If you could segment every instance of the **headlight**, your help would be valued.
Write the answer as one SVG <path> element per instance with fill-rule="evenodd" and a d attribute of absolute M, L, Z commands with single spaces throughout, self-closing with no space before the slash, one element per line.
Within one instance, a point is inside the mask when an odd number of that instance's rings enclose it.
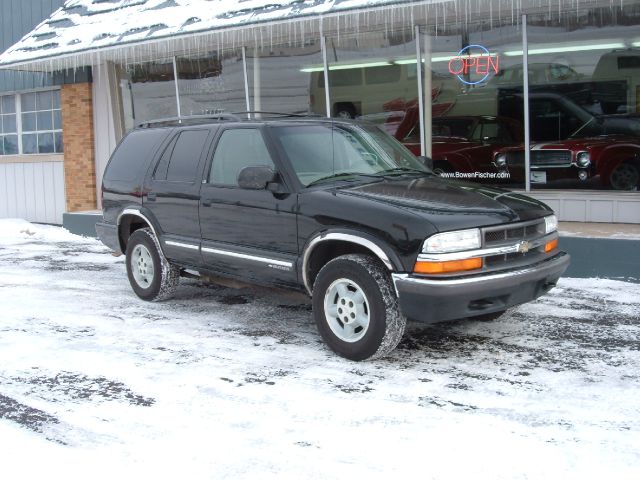
<path fill-rule="evenodd" d="M 554 214 L 549 216 L 545 217 L 545 234 L 548 234 L 557 230 L 558 223 L 557 218 Z"/>
<path fill-rule="evenodd" d="M 424 253 L 445 253 L 476 249 L 481 247 L 481 238 L 480 229 L 471 229 L 447 232 L 436 234 L 425 240 L 422 251 Z"/>
<path fill-rule="evenodd" d="M 504 153 L 500 153 L 495 156 L 494 161 L 496 167 L 501 168 L 505 167 L 507 165 L 506 154 Z"/>
<path fill-rule="evenodd" d="M 589 152 L 579 152 L 576 158 L 576 162 L 577 166 L 581 168 L 585 168 L 589 166 L 591 162 Z"/>

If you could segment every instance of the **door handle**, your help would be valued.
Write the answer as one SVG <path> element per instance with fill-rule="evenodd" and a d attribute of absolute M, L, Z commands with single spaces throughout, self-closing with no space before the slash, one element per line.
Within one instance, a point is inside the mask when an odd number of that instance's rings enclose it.
<path fill-rule="evenodd" d="M 151 192 L 147 194 L 147 200 L 150 201 L 155 201 L 156 199 L 157 198 L 155 193 Z"/>

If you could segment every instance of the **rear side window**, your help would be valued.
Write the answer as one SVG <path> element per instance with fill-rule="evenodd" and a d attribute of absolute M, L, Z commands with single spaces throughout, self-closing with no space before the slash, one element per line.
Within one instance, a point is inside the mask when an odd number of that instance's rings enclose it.
<path fill-rule="evenodd" d="M 640 69 L 640 56 L 622 56 L 617 59 L 618 69 Z"/>
<path fill-rule="evenodd" d="M 368 68 L 365 69 L 365 82 L 370 85 L 392 83 L 400 81 L 401 71 L 401 67 L 398 65 L 388 65 Z"/>
<path fill-rule="evenodd" d="M 154 152 L 159 143 L 165 138 L 168 132 L 166 129 L 142 129 L 133 131 L 124 138 L 114 153 L 106 169 L 104 177 L 105 180 L 120 181 L 126 181 L 138 178 L 143 170 L 146 170 L 147 162 L 150 153 Z"/>
<path fill-rule="evenodd" d="M 179 133 L 170 143 L 164 151 L 156 168 L 154 176 L 155 180 L 163 180 L 175 182 L 194 182 L 196 177 L 200 157 L 209 133 L 209 130 L 186 130 Z"/>
<path fill-rule="evenodd" d="M 351 69 L 329 70 L 329 82 L 331 87 L 345 87 L 362 85 L 362 69 L 358 68 Z M 319 72 L 318 77 L 318 88 L 324 88 L 324 76 L 323 72 Z"/>

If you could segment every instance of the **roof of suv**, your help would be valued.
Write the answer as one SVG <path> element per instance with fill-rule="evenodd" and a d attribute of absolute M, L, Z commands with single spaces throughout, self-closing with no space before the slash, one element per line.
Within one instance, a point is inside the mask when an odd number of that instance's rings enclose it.
<path fill-rule="evenodd" d="M 363 122 L 359 120 L 355 120 L 340 118 L 330 118 L 314 114 L 296 114 L 272 112 L 250 111 L 245 112 L 204 115 L 182 116 L 176 117 L 164 118 L 143 122 L 137 125 L 136 128 L 155 128 L 171 126 L 186 126 L 208 124 L 233 123 L 279 123 L 283 121 L 310 121 L 316 123 L 333 123 L 358 124 Z M 255 115 L 261 116 L 255 119 Z"/>

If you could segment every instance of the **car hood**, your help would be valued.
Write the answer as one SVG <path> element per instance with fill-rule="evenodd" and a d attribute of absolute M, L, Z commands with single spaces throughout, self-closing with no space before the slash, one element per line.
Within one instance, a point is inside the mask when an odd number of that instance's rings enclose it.
<path fill-rule="evenodd" d="M 541 202 L 529 197 L 502 189 L 465 182 L 456 182 L 442 179 L 435 176 L 416 177 L 411 175 L 375 183 L 339 188 L 335 194 L 356 196 L 393 205 L 403 209 L 409 209 L 424 217 L 440 231 L 463 228 L 469 228 L 535 219 L 553 213 L 549 207 Z"/>
<path fill-rule="evenodd" d="M 531 150 L 571 150 L 575 151 L 584 150 L 595 147 L 629 143 L 636 144 L 638 140 L 618 135 L 609 135 L 611 136 L 587 137 L 581 138 L 577 137 L 558 141 L 540 142 L 531 142 Z M 511 147 L 506 147 L 500 150 L 501 152 L 512 151 L 522 151 L 525 147 L 522 145 Z"/>

